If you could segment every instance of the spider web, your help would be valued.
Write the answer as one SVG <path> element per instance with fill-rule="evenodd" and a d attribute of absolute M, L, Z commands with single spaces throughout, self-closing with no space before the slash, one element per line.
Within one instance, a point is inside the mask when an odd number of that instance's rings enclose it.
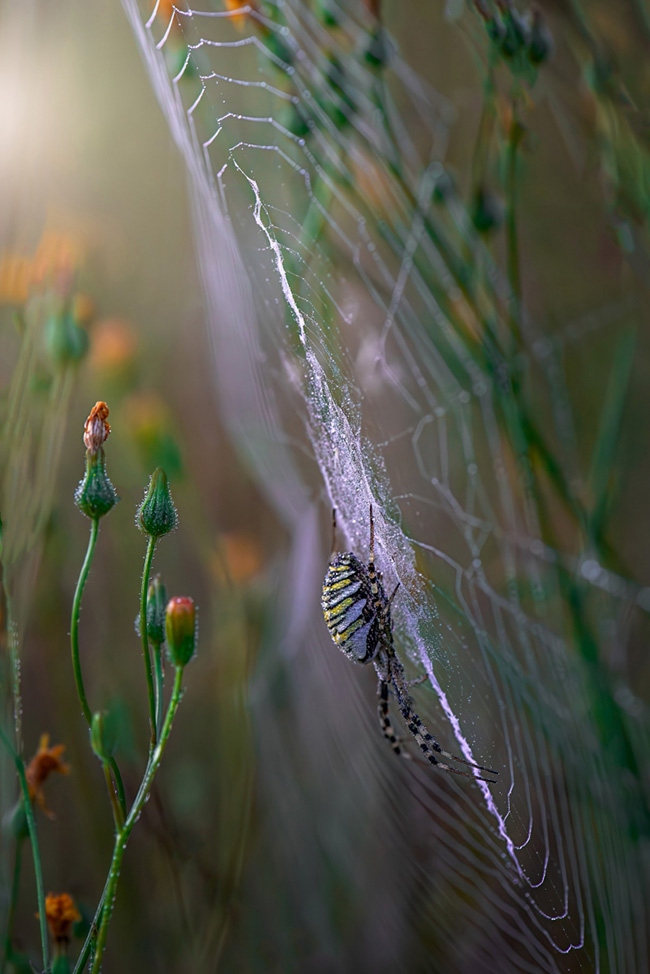
<path fill-rule="evenodd" d="M 638 781 L 648 750 L 646 711 L 621 678 L 615 685 L 601 661 L 619 636 L 618 619 L 650 609 L 650 593 L 614 570 L 598 545 L 581 546 L 576 417 L 563 370 L 566 349 L 624 321 L 629 309 L 618 301 L 545 336 L 521 310 L 529 351 L 516 351 L 518 366 L 534 393 L 523 397 L 512 380 L 512 293 L 443 165 L 455 118 L 451 104 L 401 58 L 394 41 L 364 6 L 278 3 L 188 7 L 123 0 L 158 98 L 187 165 L 222 413 L 241 452 L 291 537 L 275 642 L 258 677 L 255 704 L 260 730 L 261 784 L 267 815 L 268 862 L 246 879 L 247 898 L 257 931 L 279 969 L 324 970 L 582 971 L 647 970 L 648 832 L 647 800 Z M 414 692 L 417 708 L 441 744 L 475 762 L 500 769 L 499 784 L 472 783 L 394 759 L 376 731 L 372 679 L 335 652 L 318 612 L 325 563 L 325 512 L 336 507 L 340 545 L 367 558 L 370 503 L 375 512 L 377 558 L 388 591 L 402 583 L 394 608 L 396 647 L 413 675 L 426 672 L 428 684 Z M 563 540 L 544 526 L 555 519 L 563 525 Z M 245 969 L 243 941 L 230 947 Z M 268 903 L 269 877 L 278 884 L 273 904 Z"/>

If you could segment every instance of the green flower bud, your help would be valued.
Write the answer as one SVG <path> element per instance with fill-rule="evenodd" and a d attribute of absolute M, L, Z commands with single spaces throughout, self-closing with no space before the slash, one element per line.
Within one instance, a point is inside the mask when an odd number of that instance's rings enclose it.
<path fill-rule="evenodd" d="M 177 667 L 183 667 L 189 662 L 196 650 L 197 634 L 196 614 L 194 601 L 188 597 L 174 597 L 169 602 L 166 609 L 166 631 L 168 654 L 171 661 Z"/>
<path fill-rule="evenodd" d="M 23 799 L 21 797 L 12 808 L 6 814 L 2 821 L 3 830 L 7 832 L 17 839 L 25 839 L 29 837 L 29 832 Z"/>
<path fill-rule="evenodd" d="M 165 640 L 165 619 L 166 607 L 168 599 L 165 587 L 161 580 L 160 575 L 156 575 L 149 586 L 146 605 L 146 623 L 148 639 L 153 643 L 159 645 Z"/>
<path fill-rule="evenodd" d="M 89 341 L 86 331 L 78 323 L 73 313 L 69 310 L 64 310 L 50 316 L 45 325 L 45 338 L 47 349 L 55 365 L 64 365 L 80 361 L 87 352 Z"/>
<path fill-rule="evenodd" d="M 148 535 L 154 538 L 159 538 L 171 531 L 177 525 L 177 513 L 171 494 L 166 474 L 159 466 L 151 476 L 148 488 L 136 514 L 136 525 Z"/>
<path fill-rule="evenodd" d="M 119 499 L 106 473 L 105 455 L 102 446 L 94 454 L 87 450 L 86 457 L 86 469 L 84 478 L 80 483 L 75 493 L 75 503 L 83 514 L 92 519 L 97 519 L 105 515 L 112 509 Z"/>
<path fill-rule="evenodd" d="M 90 741 L 92 749 L 98 758 L 103 761 L 108 761 L 112 756 L 117 745 L 118 731 L 118 724 L 115 714 L 108 712 L 94 712 L 92 719 L 90 733 Z"/>

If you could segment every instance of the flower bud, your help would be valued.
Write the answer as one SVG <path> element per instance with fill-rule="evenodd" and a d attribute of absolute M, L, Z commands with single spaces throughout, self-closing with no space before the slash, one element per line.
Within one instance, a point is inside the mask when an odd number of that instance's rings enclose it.
<path fill-rule="evenodd" d="M 166 474 L 159 466 L 151 476 L 148 488 L 136 514 L 136 525 L 148 535 L 154 538 L 162 537 L 174 528 L 177 522 L 177 513 L 171 494 Z"/>
<path fill-rule="evenodd" d="M 97 519 L 108 513 L 118 501 L 117 494 L 106 473 L 106 463 L 103 448 L 99 447 L 96 453 L 86 452 L 86 467 L 84 479 L 80 483 L 75 493 L 75 503 L 83 514 L 92 519 Z"/>
<path fill-rule="evenodd" d="M 23 799 L 21 797 L 11 809 L 4 816 L 2 822 L 3 831 L 7 832 L 16 839 L 20 840 L 28 838 L 29 832 Z"/>
<path fill-rule="evenodd" d="M 90 731 L 90 740 L 92 749 L 98 758 L 103 761 L 110 760 L 117 744 L 118 730 L 118 724 L 116 716 L 112 713 L 98 711 L 93 714 Z"/>
<path fill-rule="evenodd" d="M 109 409 L 107 405 L 104 401 L 97 401 L 86 421 L 84 428 L 84 443 L 87 450 L 91 453 L 97 453 L 107 438 L 110 432 L 110 426 L 107 420 L 109 413 Z"/>
<path fill-rule="evenodd" d="M 168 653 L 171 661 L 177 667 L 182 667 L 186 665 L 195 653 L 197 638 L 197 630 L 195 606 L 194 601 L 188 597 L 174 597 L 169 602 L 166 609 L 166 632 Z"/>
<path fill-rule="evenodd" d="M 67 309 L 51 315 L 48 319 L 45 326 L 45 340 L 47 349 L 55 365 L 62 366 L 81 361 L 87 352 L 89 341 L 88 336 L 84 328 L 80 327 L 72 312 Z"/>
<path fill-rule="evenodd" d="M 161 580 L 160 575 L 156 575 L 149 586 L 146 605 L 146 624 L 148 640 L 157 645 L 162 644 L 165 639 L 165 617 L 167 601 L 167 593 L 164 585 Z"/>

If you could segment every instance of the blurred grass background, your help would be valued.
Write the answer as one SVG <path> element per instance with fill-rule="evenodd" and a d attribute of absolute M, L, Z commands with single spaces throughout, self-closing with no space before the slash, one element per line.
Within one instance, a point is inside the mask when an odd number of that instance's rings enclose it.
<path fill-rule="evenodd" d="M 154 466 L 167 469 L 180 515 L 180 528 L 157 552 L 153 569 L 162 572 L 169 594 L 192 594 L 200 608 L 200 646 L 178 730 L 169 746 L 169 773 L 155 790 L 124 870 L 115 938 L 122 960 L 113 960 L 114 970 L 184 970 L 199 943 L 208 950 L 218 943 L 250 838 L 254 756 L 247 704 L 248 682 L 259 648 L 270 587 L 262 572 L 279 540 L 258 496 L 219 425 L 185 194 L 184 170 L 153 96 L 121 6 L 65 2 L 55 8 L 45 3 L 3 6 L 0 15 L 3 96 L 0 114 L 6 139 L 1 163 L 3 192 L 0 363 L 5 422 L 24 421 L 17 442 L 3 444 L 4 569 L 17 631 L 22 674 L 22 734 L 27 758 L 36 751 L 40 734 L 49 730 L 54 743 L 64 743 L 72 775 L 48 785 L 48 803 L 57 819 L 40 821 L 46 885 L 71 892 L 85 915 L 92 916 L 110 857 L 113 830 L 99 763 L 93 758 L 71 683 L 68 637 L 71 600 L 90 525 L 75 509 L 72 494 L 83 472 L 83 422 L 96 399 L 106 399 L 111 407 L 108 470 L 121 498 L 113 519 L 105 521 L 81 614 L 82 661 L 92 706 L 121 708 L 124 731 L 119 752 L 128 793 L 133 794 L 146 758 L 147 724 L 140 646 L 134 630 L 144 546 L 133 517 Z M 59 361 L 48 342 L 48 319 L 60 311 L 60 293 L 72 294 L 89 339 L 88 353 L 78 364 Z M 37 945 L 32 868 L 24 868 L 15 943 L 29 951 Z M 26 309 L 23 335 L 14 319 L 29 275 L 45 279 Z M 35 346 L 21 384 L 16 369 L 28 335 Z M 13 852 L 3 836 L 3 887 L 6 893 Z M 4 774 L 3 811 L 15 800 L 15 784 Z M 29 493 L 34 495 L 16 526 L 11 515 Z M 59 436 L 61 452 L 45 448 Z"/>
<path fill-rule="evenodd" d="M 73 507 L 73 491 L 83 472 L 82 424 L 97 398 L 111 406 L 108 469 L 122 502 L 101 526 L 100 543 L 84 601 L 81 624 L 82 655 L 91 705 L 122 707 L 125 728 L 120 755 L 131 794 L 146 755 L 146 714 L 140 646 L 133 630 L 144 545 L 132 518 L 154 465 L 166 467 L 180 515 L 180 529 L 160 545 L 154 565 L 172 594 L 193 595 L 200 607 L 199 655 L 187 672 L 188 687 L 155 791 L 127 853 L 106 963 L 107 971 L 215 970 L 224 956 L 224 970 L 331 970 L 291 918 L 290 905 L 276 892 L 277 865 L 266 811 L 255 791 L 256 749 L 251 704 L 256 664 L 273 652 L 276 567 L 283 559 L 283 535 L 221 426 L 185 191 L 185 174 L 120 7 L 63 0 L 55 7 L 43 1 L 0 7 L 0 124 L 8 137 L 0 168 L 5 204 L 0 223 L 5 261 L 0 308 L 0 374 L 5 419 L 18 402 L 25 433 L 3 453 L 4 568 L 22 663 L 22 736 L 28 757 L 45 731 L 64 744 L 72 774 L 47 788 L 55 820 L 40 819 L 46 885 L 73 893 L 81 909 L 92 914 L 110 855 L 112 826 L 101 777 L 73 696 L 67 636 L 71 601 L 89 526 Z M 647 381 L 650 346 L 645 325 L 648 281 L 647 32 L 642 5 L 590 4 L 590 29 L 606 40 L 617 70 L 590 89 L 579 69 L 589 61 L 590 42 L 572 4 L 544 4 L 555 27 L 556 53 L 528 131 L 519 196 L 523 288 L 530 311 L 550 339 L 561 332 L 564 364 L 577 424 L 575 469 L 590 468 L 603 400 L 618 355 L 624 394 L 605 472 L 608 518 L 604 529 L 615 567 L 641 587 L 650 584 L 647 490 L 650 458 Z M 406 18 L 387 4 L 385 17 L 410 63 L 447 96 L 456 111 L 448 157 L 463 192 L 470 196 L 482 97 L 482 73 L 456 24 L 444 18 L 444 4 L 413 3 Z M 80 363 L 54 361 L 46 326 L 65 278 L 90 341 Z M 645 700 L 650 686 L 646 617 L 630 614 L 625 652 L 611 639 L 609 666 Z M 22 391 L 18 367 L 22 337 L 13 315 L 23 304 L 21 259 L 44 271 L 46 299 L 24 313 L 35 347 Z M 360 903 L 356 890 L 341 889 L 334 874 L 322 897 L 343 942 Z M 25 867 L 15 942 L 33 951 L 36 940 L 31 872 Z M 291 739 L 290 706 L 280 669 L 269 665 L 277 719 Z M 557 536 L 578 556 L 577 529 L 551 504 Z M 15 527 L 6 504 L 27 503 L 23 520 Z M 427 971 L 425 932 L 411 955 Z M 501 160 L 494 158 L 480 175 L 497 183 Z M 15 797 L 5 768 L 3 811 Z M 3 882 L 10 868 L 10 846 L 3 840 Z M 44 448 L 59 436 L 61 453 Z M 623 344 L 634 327 L 636 345 Z M 624 99 L 643 109 L 629 112 Z"/>

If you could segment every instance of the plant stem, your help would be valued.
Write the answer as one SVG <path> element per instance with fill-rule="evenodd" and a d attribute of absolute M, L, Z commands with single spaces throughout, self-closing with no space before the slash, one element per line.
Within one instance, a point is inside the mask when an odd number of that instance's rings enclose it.
<path fill-rule="evenodd" d="M 49 966 L 49 956 L 45 907 L 45 900 L 41 861 L 35 820 L 25 773 L 24 762 L 15 750 L 11 741 L 4 731 L 0 726 L 0 737 L 11 755 L 17 770 L 22 792 L 24 808 L 32 849 L 37 896 L 39 920 L 42 950 L 43 969 L 47 970 Z"/>
<path fill-rule="evenodd" d="M 164 682 L 162 663 L 161 644 L 153 642 L 154 666 L 155 697 L 156 709 L 156 732 L 159 737 L 162 727 L 164 700 L 163 696 Z"/>
<path fill-rule="evenodd" d="M 110 767 L 114 778 L 117 791 L 117 795 L 122 814 L 122 819 L 126 819 L 126 799 L 124 787 L 120 772 L 115 758 L 111 756 L 108 761 Z"/>
<path fill-rule="evenodd" d="M 11 945 L 14 917 L 19 891 L 22 860 L 22 854 L 23 836 L 18 836 L 16 840 L 15 853 L 14 868 L 10 902 L 7 913 L 5 940 L 2 963 L 0 970 L 0 974 L 5 974 L 6 965 L 11 955 Z"/>
<path fill-rule="evenodd" d="M 124 821 L 124 816 L 121 805 L 116 794 L 116 789 L 111 778 L 111 770 L 108 761 L 103 761 L 102 764 L 106 783 L 112 807 L 116 831 L 119 831 L 123 827 Z"/>
<path fill-rule="evenodd" d="M 79 656 L 78 630 L 81 601 L 85 585 L 89 572 L 97 540 L 99 522 L 99 518 L 92 518 L 90 536 L 86 554 L 78 580 L 72 607 L 71 626 L 70 636 L 73 668 L 77 692 L 84 716 L 90 728 L 92 716 L 87 700 L 84 687 Z"/>
<path fill-rule="evenodd" d="M 148 694 L 151 732 L 151 750 L 155 747 L 157 739 L 156 720 L 156 706 L 147 628 L 146 613 L 146 604 L 151 567 L 156 541 L 155 537 L 149 536 L 144 565 L 141 589 L 140 612 L 140 626 Z"/>
<path fill-rule="evenodd" d="M 100 974 L 102 957 L 106 941 L 108 926 L 111 918 L 123 856 L 130 834 L 143 808 L 148 796 L 156 773 L 160 764 L 169 735 L 175 714 L 181 698 L 183 669 L 177 667 L 175 677 L 173 691 L 158 743 L 153 748 L 140 788 L 122 829 L 117 834 L 104 897 L 104 908 L 98 907 L 98 913 L 101 909 L 101 919 L 91 974 Z"/>
<path fill-rule="evenodd" d="M 92 715 L 86 696 L 81 668 L 79 652 L 79 637 L 78 632 L 81 603 L 85 586 L 89 573 L 98 537 L 99 518 L 92 518 L 91 523 L 91 528 L 88 546 L 85 557 L 78 580 L 73 602 L 70 635 L 73 668 L 77 692 L 87 724 L 91 727 Z M 121 821 L 126 817 L 126 802 L 124 788 L 120 773 L 115 759 L 111 757 L 109 762 L 115 781 L 121 814 Z M 115 792 L 111 783 L 109 790 L 109 796 L 113 805 Z"/>

